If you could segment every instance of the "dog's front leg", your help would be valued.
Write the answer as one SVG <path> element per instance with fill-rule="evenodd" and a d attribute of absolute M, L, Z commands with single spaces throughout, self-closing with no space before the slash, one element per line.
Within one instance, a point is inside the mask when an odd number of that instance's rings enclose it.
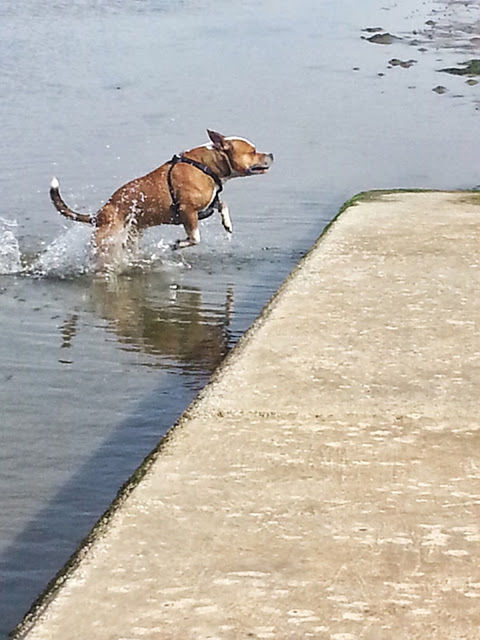
<path fill-rule="evenodd" d="M 222 224 L 226 231 L 231 234 L 233 232 L 233 228 L 231 219 L 228 206 L 224 201 L 219 201 L 219 207 L 218 207 L 221 217 Z"/>
<path fill-rule="evenodd" d="M 198 227 L 198 213 L 193 210 L 185 210 L 181 212 L 182 222 L 187 235 L 187 238 L 183 240 L 177 240 L 173 246 L 173 249 L 179 249 L 198 244 L 200 241 L 200 233 Z"/>

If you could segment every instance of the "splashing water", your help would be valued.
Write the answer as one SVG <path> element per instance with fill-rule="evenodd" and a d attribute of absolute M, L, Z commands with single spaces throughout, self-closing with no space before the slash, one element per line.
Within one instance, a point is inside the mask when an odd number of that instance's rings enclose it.
<path fill-rule="evenodd" d="M 21 272 L 23 268 L 22 266 L 20 250 L 18 241 L 12 229 L 13 228 L 18 227 L 16 221 L 11 221 L 0 217 L 0 274 L 11 274 Z"/>
<path fill-rule="evenodd" d="M 172 253 L 170 245 L 162 240 L 156 241 L 151 238 L 127 249 L 122 247 L 122 238 L 118 239 L 108 263 L 99 264 L 99 256 L 92 242 L 92 232 L 90 228 L 78 225 L 74 225 L 61 235 L 53 240 L 43 252 L 39 254 L 25 271 L 29 274 L 36 277 L 71 278 L 84 275 L 91 275 L 99 271 L 109 277 L 114 274 L 118 275 L 133 270 L 154 268 L 158 265 L 170 267 L 189 267 L 180 253 Z"/>
<path fill-rule="evenodd" d="M 33 262 L 28 268 L 28 273 L 38 277 L 50 277 L 67 278 L 82 275 L 92 272 L 94 267 L 91 254 L 90 247 L 91 229 L 78 226 L 72 226 L 64 233 L 53 240 L 43 253 L 37 256 Z"/>
<path fill-rule="evenodd" d="M 20 245 L 14 230 L 18 227 L 17 221 L 0 217 L 0 275 L 21 274 L 34 277 L 67 279 L 85 275 L 91 275 L 99 271 L 98 256 L 92 241 L 92 229 L 82 225 L 73 225 L 55 239 L 42 251 L 33 256 L 22 255 Z M 171 252 L 171 243 L 157 237 L 148 235 L 135 246 L 122 250 L 120 241 L 119 252 L 113 258 L 111 263 L 99 269 L 108 275 L 126 273 L 132 270 L 146 270 L 159 268 L 191 268 L 181 252 Z"/>

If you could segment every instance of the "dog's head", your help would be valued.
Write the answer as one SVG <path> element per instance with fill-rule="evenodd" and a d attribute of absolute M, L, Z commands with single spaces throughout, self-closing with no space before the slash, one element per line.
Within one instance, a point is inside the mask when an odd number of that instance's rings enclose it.
<path fill-rule="evenodd" d="M 230 177 L 239 177 L 262 174 L 268 171 L 273 162 L 273 154 L 258 152 L 253 144 L 244 138 L 234 137 L 226 137 L 219 133 L 211 130 L 207 130 L 209 137 L 213 144 L 213 148 L 223 153 L 227 160 L 231 171 Z"/>

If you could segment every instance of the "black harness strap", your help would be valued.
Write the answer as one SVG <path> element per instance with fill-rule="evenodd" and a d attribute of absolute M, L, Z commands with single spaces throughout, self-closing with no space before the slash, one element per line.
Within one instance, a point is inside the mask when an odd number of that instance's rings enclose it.
<path fill-rule="evenodd" d="M 172 203 L 171 207 L 174 215 L 174 224 L 181 224 L 179 204 L 174 191 L 171 177 L 171 173 L 174 166 L 179 163 L 189 164 L 201 171 L 213 179 L 217 186 L 217 191 L 214 199 L 209 207 L 212 211 L 206 215 L 199 216 L 199 220 L 205 218 L 212 214 L 215 205 L 218 205 L 219 193 L 224 189 L 220 178 L 211 168 L 204 164 L 182 155 L 175 154 L 169 162 L 170 166 L 167 175 L 167 181 Z"/>

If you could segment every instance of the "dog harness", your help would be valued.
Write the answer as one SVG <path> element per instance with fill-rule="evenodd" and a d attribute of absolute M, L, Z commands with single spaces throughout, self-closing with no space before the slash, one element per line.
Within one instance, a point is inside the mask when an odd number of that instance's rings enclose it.
<path fill-rule="evenodd" d="M 217 187 L 217 190 L 214 198 L 209 207 L 203 212 L 199 212 L 199 219 L 205 219 L 213 214 L 213 209 L 219 205 L 219 195 L 223 188 L 222 182 L 220 178 L 211 168 L 204 164 L 183 155 L 179 155 L 175 154 L 169 162 L 170 166 L 167 175 L 167 181 L 172 203 L 171 207 L 174 217 L 174 224 L 181 224 L 180 209 L 180 204 L 177 199 L 174 191 L 171 176 L 172 170 L 174 166 L 180 163 L 188 164 L 201 171 L 213 179 Z"/>

